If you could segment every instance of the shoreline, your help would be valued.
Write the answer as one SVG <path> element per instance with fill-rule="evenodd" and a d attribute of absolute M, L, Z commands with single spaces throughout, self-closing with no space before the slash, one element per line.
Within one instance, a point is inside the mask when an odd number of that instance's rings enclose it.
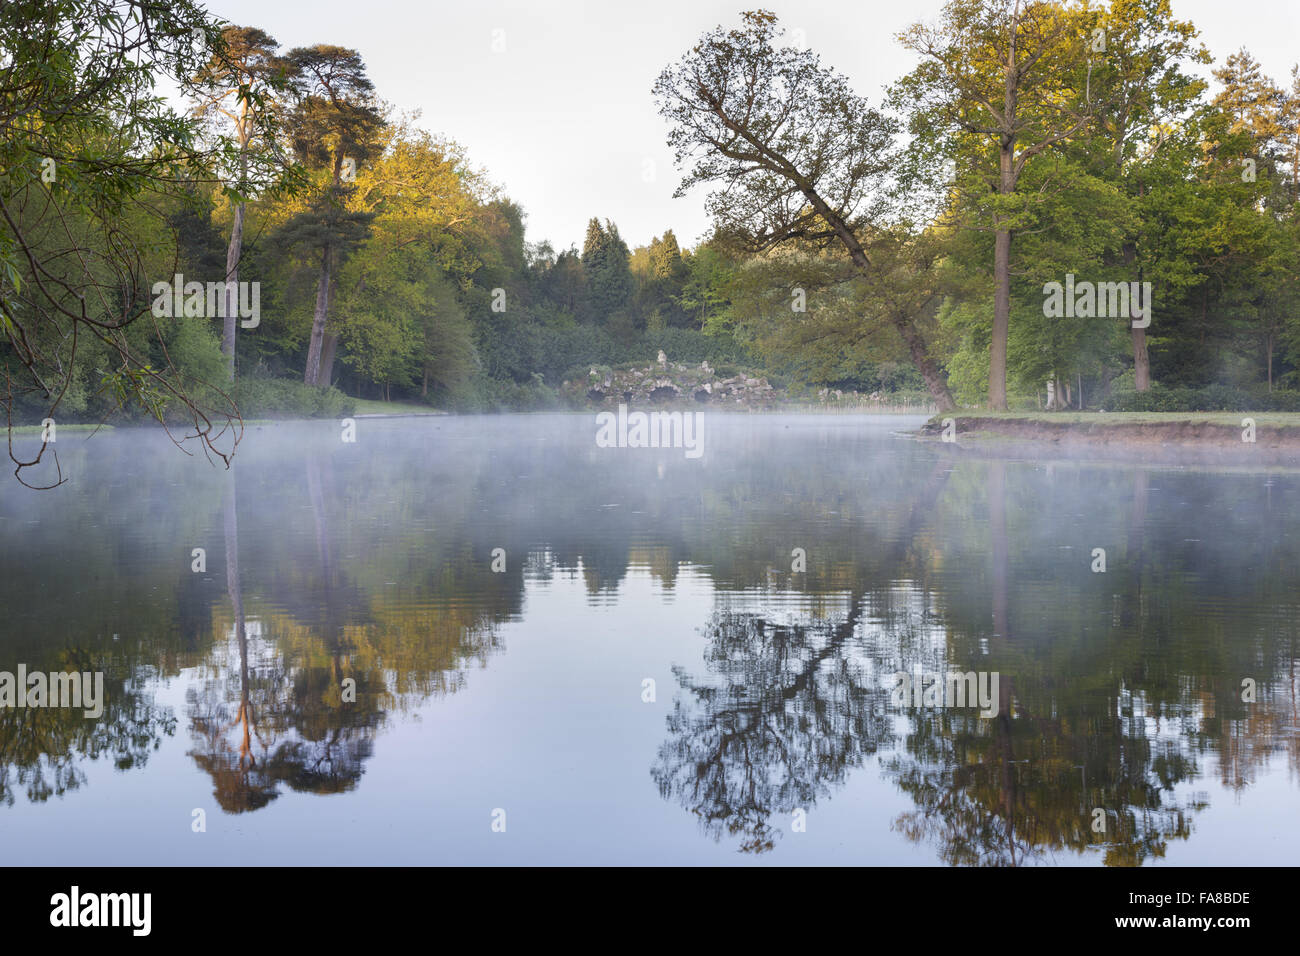
<path fill-rule="evenodd" d="M 1236 463 L 1248 462 L 1300 464 L 1300 413 L 1261 412 L 1115 413 L 1008 413 L 966 412 L 935 415 L 915 434 L 919 440 L 940 442 L 968 450 L 1024 451 L 1031 455 L 1071 453 L 1154 459 L 1211 460 Z"/>

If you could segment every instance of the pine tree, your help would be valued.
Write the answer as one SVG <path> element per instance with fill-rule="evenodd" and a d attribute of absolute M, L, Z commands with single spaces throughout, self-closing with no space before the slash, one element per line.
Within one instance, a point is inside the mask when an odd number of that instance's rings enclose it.
<path fill-rule="evenodd" d="M 366 235 L 369 218 L 347 209 L 347 198 L 356 188 L 349 183 L 357 166 L 377 150 L 378 135 L 384 121 L 359 52 L 329 44 L 292 50 L 286 59 L 299 97 L 289 123 L 289 138 L 298 157 L 323 183 L 304 214 L 316 235 L 320 258 L 318 286 L 304 379 L 305 384 L 329 384 L 337 334 L 327 329 L 334 275 L 348 251 Z"/>
<path fill-rule="evenodd" d="M 597 272 L 603 262 L 604 252 L 608 245 L 608 238 L 598 218 L 593 217 L 589 222 L 582 252 L 582 262 L 588 273 L 589 279 Z"/>
<path fill-rule="evenodd" d="M 1231 133 L 1250 131 L 1263 156 L 1273 151 L 1269 148 L 1283 138 L 1282 117 L 1286 97 L 1283 91 L 1264 73 L 1260 63 L 1243 47 L 1236 53 L 1229 55 L 1223 67 L 1214 71 L 1214 76 L 1224 87 L 1213 102 L 1232 117 Z"/>
<path fill-rule="evenodd" d="M 651 243 L 650 252 L 652 274 L 656 279 L 680 280 L 685 272 L 679 245 L 671 229 L 666 231 L 661 239 L 656 239 Z"/>
<path fill-rule="evenodd" d="M 268 120 L 277 107 L 275 98 L 285 90 L 287 65 L 278 55 L 279 43 L 261 29 L 229 25 L 222 30 L 227 49 L 220 55 L 215 54 L 194 77 L 195 88 L 201 95 L 197 114 L 229 128 L 238 147 L 234 186 L 240 196 L 235 202 L 226 258 L 224 278 L 228 286 L 221 348 L 226 357 L 228 378 L 233 381 L 235 372 L 236 309 L 234 300 L 243 250 L 243 232 L 250 165 L 275 166 L 281 162 Z"/>
<path fill-rule="evenodd" d="M 582 258 L 583 266 L 587 276 L 592 318 L 600 324 L 607 324 L 609 317 L 626 306 L 634 291 L 634 282 L 629 265 L 630 254 L 615 225 L 607 219 L 603 227 L 594 217 L 589 223 Z"/>

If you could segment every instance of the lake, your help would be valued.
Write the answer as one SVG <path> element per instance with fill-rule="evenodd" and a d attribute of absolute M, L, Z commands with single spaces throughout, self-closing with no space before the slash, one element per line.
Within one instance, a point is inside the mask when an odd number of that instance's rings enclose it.
<path fill-rule="evenodd" d="M 1030 458 L 910 438 L 920 417 L 723 414 L 708 410 L 698 458 L 679 448 L 603 447 L 594 414 L 358 419 L 353 443 L 335 422 L 249 426 L 231 470 L 179 452 L 158 429 L 57 435 L 66 485 L 47 492 L 0 484 L 0 671 L 103 673 L 104 713 L 93 720 L 74 708 L 0 707 L 0 832 L 9 864 L 659 864 L 1120 865 L 1293 863 L 1300 845 L 1294 822 L 1299 790 L 1300 471 Z M 949 696 L 947 674 L 972 675 L 993 694 L 984 709 Z"/>

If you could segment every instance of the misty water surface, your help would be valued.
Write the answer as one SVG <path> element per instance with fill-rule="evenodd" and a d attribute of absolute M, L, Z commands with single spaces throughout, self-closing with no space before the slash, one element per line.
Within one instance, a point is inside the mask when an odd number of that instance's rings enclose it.
<path fill-rule="evenodd" d="M 108 706 L 97 722 L 67 710 L 0 709 L 0 832 L 9 864 L 651 863 L 1086 864 L 1292 863 L 1300 844 L 1294 822 L 1300 786 L 1296 679 L 1300 473 L 1285 471 L 1006 459 L 902 436 L 919 418 L 708 415 L 701 459 L 677 449 L 598 449 L 594 415 L 359 420 L 356 444 L 342 443 L 338 423 L 250 427 L 231 472 L 179 452 L 156 430 L 58 436 L 67 485 L 45 493 L 0 484 L 0 670 L 103 670 Z M 998 672 L 1002 710 L 989 720 L 968 709 L 901 709 L 890 702 L 890 675 L 900 670 Z M 806 552 L 806 572 L 791 572 L 794 549 Z M 1094 572 L 1094 548 L 1106 549 L 1106 572 Z M 193 832 L 194 810 L 204 810 L 207 832 Z"/>

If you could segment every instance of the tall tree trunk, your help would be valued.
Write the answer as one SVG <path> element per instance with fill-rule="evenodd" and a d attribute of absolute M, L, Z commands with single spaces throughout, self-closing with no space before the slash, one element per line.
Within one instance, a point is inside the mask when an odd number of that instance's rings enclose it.
<path fill-rule="evenodd" d="M 245 208 L 245 204 L 241 202 L 236 205 L 228 248 L 226 263 L 224 317 L 221 350 L 226 359 L 228 380 L 233 382 L 235 375 L 235 350 L 238 316 L 238 297 L 237 290 L 240 258 L 242 254 L 242 237 Z"/>
<path fill-rule="evenodd" d="M 891 320 L 900 333 L 913 361 L 926 384 L 940 411 L 954 410 L 956 405 L 942 375 L 932 357 L 924 337 L 911 318 L 904 314 L 896 313 L 891 315 Z M 830 226 L 849 253 L 851 260 L 864 277 L 870 275 L 871 265 L 865 251 L 857 237 L 838 213 L 830 207 L 818 193 L 809 186 L 801 186 L 801 191 L 809 203 Z"/>
<path fill-rule="evenodd" d="M 1273 341 L 1274 337 L 1271 330 L 1267 337 L 1267 370 L 1268 390 L 1271 394 L 1273 390 L 1273 354 L 1274 348 Z"/>
<path fill-rule="evenodd" d="M 1008 230 L 999 230 L 995 237 L 995 260 L 994 269 L 995 291 L 992 336 L 990 344 L 989 407 L 996 410 L 1007 410 L 1006 380 L 1007 374 L 1007 348 L 1010 308 L 1010 259 L 1011 235 Z"/>
<path fill-rule="evenodd" d="M 956 410 L 956 404 L 937 364 L 932 357 L 923 336 L 913 323 L 904 316 L 899 315 L 894 317 L 894 323 L 908 348 L 910 357 L 924 381 L 940 412 Z"/>
<path fill-rule="evenodd" d="M 1140 392 L 1148 390 L 1150 386 L 1150 370 L 1145 327 L 1132 327 L 1132 314 L 1126 320 L 1130 323 L 1133 347 L 1135 380 L 1135 389 Z M 1123 253 L 1125 264 L 1131 266 L 1136 260 L 1137 251 L 1135 241 L 1124 242 Z M 1139 289 L 1143 276 L 1142 269 L 1138 269 Z M 1130 313 L 1134 310 L 1130 307 Z"/>
<path fill-rule="evenodd" d="M 1150 371 L 1145 328 L 1135 327 L 1131 329 L 1133 342 L 1135 378 L 1135 389 L 1140 392 L 1148 390 L 1150 386 Z"/>
<path fill-rule="evenodd" d="M 226 270 L 225 305 L 222 340 L 222 351 L 227 361 L 227 374 L 229 381 L 233 382 L 235 377 L 235 359 L 238 313 L 238 299 L 237 290 L 239 265 L 242 254 L 242 238 L 246 204 L 241 200 L 235 207 L 227 253 Z M 247 175 L 247 153 L 251 137 L 250 99 L 241 97 L 240 115 L 236 127 L 240 145 L 239 160 L 240 187 L 241 191 L 245 188 Z"/>
<path fill-rule="evenodd" d="M 1133 345 L 1135 378 L 1135 389 L 1139 392 L 1144 392 L 1150 388 L 1150 367 L 1145 328 L 1135 327 L 1131 329 Z"/>
<path fill-rule="evenodd" d="M 990 346 L 989 405 L 993 410 L 1007 410 L 1006 386 L 1008 337 L 1010 313 L 1010 276 L 1011 232 L 998 221 L 995 236 L 994 282 L 995 286 L 993 325 Z M 1015 168 L 1016 118 L 1019 84 L 1021 77 L 1016 58 L 1020 5 L 1017 1 L 1010 25 L 1010 40 L 1003 69 L 1004 81 L 1003 126 L 999 141 L 999 193 L 1007 197 L 1015 192 L 1017 173 Z"/>
<path fill-rule="evenodd" d="M 336 354 L 338 337 L 337 333 L 324 332 L 322 342 L 322 350 L 320 362 L 320 369 L 318 375 L 318 384 L 324 387 L 330 386 L 333 382 L 333 370 Z"/>
<path fill-rule="evenodd" d="M 331 274 L 331 260 L 330 249 L 328 245 L 322 251 L 321 268 L 308 353 L 304 377 L 305 384 L 318 385 L 321 361 L 322 344 L 329 306 Z"/>

